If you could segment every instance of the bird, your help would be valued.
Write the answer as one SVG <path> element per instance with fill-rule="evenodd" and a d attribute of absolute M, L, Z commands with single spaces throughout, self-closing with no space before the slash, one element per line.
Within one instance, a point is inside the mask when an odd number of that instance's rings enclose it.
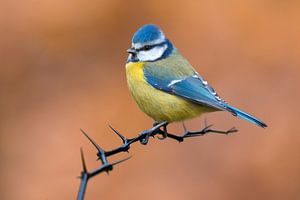
<path fill-rule="evenodd" d="M 222 99 L 213 88 L 193 67 L 182 55 L 172 42 L 167 38 L 159 26 L 152 24 L 145 24 L 138 29 L 132 37 L 131 46 L 127 51 L 129 55 L 126 64 L 126 73 L 127 83 L 132 96 L 141 110 L 154 120 L 156 123 L 163 122 L 169 123 L 181 121 L 194 118 L 202 114 L 217 111 L 225 111 L 230 113 L 235 116 L 245 119 L 263 128 L 267 127 L 266 123 L 250 114 L 242 110 L 231 105 Z"/>

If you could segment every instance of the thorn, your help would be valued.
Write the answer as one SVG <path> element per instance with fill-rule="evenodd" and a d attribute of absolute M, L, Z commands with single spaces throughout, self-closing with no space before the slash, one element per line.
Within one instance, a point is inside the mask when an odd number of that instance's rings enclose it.
<path fill-rule="evenodd" d="M 234 127 L 233 127 L 226 132 L 230 133 L 239 132 L 237 131 L 239 130 Z"/>
<path fill-rule="evenodd" d="M 104 153 L 103 149 L 86 133 L 88 132 L 86 132 L 82 129 L 80 129 L 81 131 L 88 139 L 101 154 Z"/>
<path fill-rule="evenodd" d="M 87 169 L 84 156 L 83 150 L 84 149 L 80 148 L 81 153 L 81 157 L 83 172 L 86 173 L 87 171 Z"/>
<path fill-rule="evenodd" d="M 133 156 L 130 156 L 126 158 L 118 161 L 116 161 L 110 164 L 113 166 L 123 162 L 131 158 Z"/>
<path fill-rule="evenodd" d="M 109 125 L 110 129 L 112 129 L 122 140 L 124 144 L 126 143 L 127 139 L 115 129 L 109 124 L 108 127 Z"/>
<path fill-rule="evenodd" d="M 207 118 L 205 116 L 204 123 L 204 130 L 209 128 L 213 126 L 213 124 L 208 125 L 207 120 Z"/>
<path fill-rule="evenodd" d="M 204 132 L 206 132 L 210 130 L 209 128 L 210 128 L 214 125 L 212 124 L 208 125 L 207 125 L 201 130 Z"/>

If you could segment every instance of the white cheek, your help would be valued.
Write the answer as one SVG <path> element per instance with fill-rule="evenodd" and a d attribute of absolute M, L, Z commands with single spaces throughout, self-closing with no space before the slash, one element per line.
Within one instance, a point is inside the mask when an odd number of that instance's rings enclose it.
<path fill-rule="evenodd" d="M 162 45 L 164 46 L 158 46 L 151 49 L 147 51 L 139 51 L 137 55 L 138 59 L 141 61 L 153 61 L 159 59 L 163 54 L 167 48 L 167 45 Z"/>

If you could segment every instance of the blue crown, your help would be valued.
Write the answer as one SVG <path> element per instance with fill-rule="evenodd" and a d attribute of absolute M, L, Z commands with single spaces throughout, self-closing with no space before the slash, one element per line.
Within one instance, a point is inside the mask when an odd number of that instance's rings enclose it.
<path fill-rule="evenodd" d="M 159 39 L 164 39 L 165 37 L 163 33 L 158 26 L 157 26 L 153 24 L 146 24 L 136 31 L 132 39 L 132 43 L 143 43 L 153 41 Z"/>

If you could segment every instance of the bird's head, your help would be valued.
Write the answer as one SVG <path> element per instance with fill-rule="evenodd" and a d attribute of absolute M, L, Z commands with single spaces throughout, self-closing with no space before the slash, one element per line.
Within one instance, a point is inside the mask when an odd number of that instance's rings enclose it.
<path fill-rule="evenodd" d="M 131 48 L 127 50 L 129 54 L 127 62 L 131 62 L 146 61 L 150 62 L 165 58 L 166 57 L 172 52 L 173 48 L 173 46 L 171 42 L 166 38 L 164 34 L 158 26 L 151 24 L 146 24 L 137 30 L 133 36 L 132 40 L 132 44 Z"/>

